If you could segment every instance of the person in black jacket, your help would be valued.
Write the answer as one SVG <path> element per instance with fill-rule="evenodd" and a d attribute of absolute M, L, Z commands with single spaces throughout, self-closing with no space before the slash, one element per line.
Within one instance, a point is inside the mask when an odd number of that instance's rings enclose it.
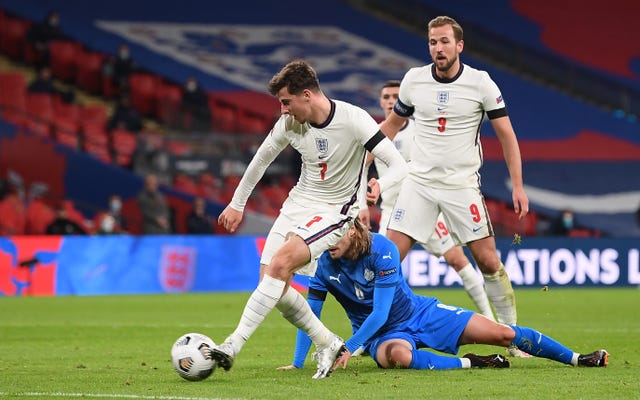
<path fill-rule="evenodd" d="M 195 197 L 193 203 L 193 210 L 186 216 L 186 222 L 187 232 L 190 234 L 213 234 L 214 227 L 210 217 L 206 213 L 206 205 L 205 200 L 201 197 Z"/>

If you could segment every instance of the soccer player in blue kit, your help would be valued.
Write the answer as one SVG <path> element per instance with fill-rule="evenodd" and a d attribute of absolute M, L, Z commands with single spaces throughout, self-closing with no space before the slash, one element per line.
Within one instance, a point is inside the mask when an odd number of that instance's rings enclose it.
<path fill-rule="evenodd" d="M 413 293 L 403 277 L 399 252 L 395 244 L 382 235 L 370 232 L 357 218 L 354 225 L 338 243 L 327 250 L 319 259 L 315 277 L 310 278 L 308 300 L 313 311 L 319 316 L 327 293 L 331 293 L 345 310 L 352 325 L 353 335 L 345 343 L 346 348 L 335 362 L 334 369 L 340 367 L 345 368 L 352 354 L 362 346 L 372 357 L 381 368 L 446 369 L 481 367 L 506 368 L 510 366 L 509 360 L 498 354 L 483 356 L 469 353 L 460 358 L 436 354 L 421 348 L 429 348 L 450 354 L 457 354 L 461 345 L 470 344 L 484 344 L 505 347 L 513 345 L 533 356 L 551 359 L 568 365 L 591 367 L 606 367 L 609 355 L 605 349 L 586 354 L 577 353 L 551 338 L 531 328 L 497 323 L 482 315 L 466 309 L 443 304 L 434 297 L 420 296 Z M 280 369 L 301 368 L 311 343 L 305 333 L 299 330 L 293 364 Z"/>

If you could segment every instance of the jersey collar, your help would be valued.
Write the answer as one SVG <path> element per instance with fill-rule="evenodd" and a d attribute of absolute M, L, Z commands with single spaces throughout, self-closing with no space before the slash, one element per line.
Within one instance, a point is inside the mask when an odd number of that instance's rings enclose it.
<path fill-rule="evenodd" d="M 460 67 L 458 73 L 452 78 L 441 78 L 437 76 L 435 64 L 432 64 L 431 71 L 432 76 L 434 80 L 440 83 L 451 83 L 455 81 L 459 78 L 462 73 L 464 68 L 464 64 L 460 62 Z"/>

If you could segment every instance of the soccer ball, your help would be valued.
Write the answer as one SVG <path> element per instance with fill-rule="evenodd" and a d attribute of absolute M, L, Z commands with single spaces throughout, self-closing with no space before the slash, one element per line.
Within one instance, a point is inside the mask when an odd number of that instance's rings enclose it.
<path fill-rule="evenodd" d="M 178 338 L 172 347 L 171 352 L 172 361 L 174 368 L 179 375 L 183 378 L 190 381 L 199 381 L 204 379 L 211 375 L 217 366 L 216 362 L 210 358 L 209 354 L 205 349 L 217 346 L 210 338 L 205 335 L 198 333 L 188 333 Z"/>

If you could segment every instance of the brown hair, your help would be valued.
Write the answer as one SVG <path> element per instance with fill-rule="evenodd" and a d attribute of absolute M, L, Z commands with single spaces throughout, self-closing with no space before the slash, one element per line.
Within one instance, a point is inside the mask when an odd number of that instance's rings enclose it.
<path fill-rule="evenodd" d="M 390 87 L 399 87 L 401 83 L 400 81 L 396 80 L 389 80 L 383 84 L 382 89 Z"/>
<path fill-rule="evenodd" d="M 451 25 L 452 29 L 453 29 L 454 35 L 456 42 L 463 40 L 463 30 L 460 24 L 454 19 L 450 17 L 446 16 L 438 16 L 430 21 L 428 24 L 428 32 L 433 28 L 447 25 Z"/>
<path fill-rule="evenodd" d="M 282 88 L 287 87 L 290 94 L 297 95 L 301 94 L 303 90 L 307 89 L 317 93 L 320 89 L 319 81 L 315 70 L 309 64 L 302 60 L 296 60 L 288 63 L 271 79 L 268 85 L 268 90 L 275 97 Z"/>
<path fill-rule="evenodd" d="M 372 239 L 371 234 L 365 224 L 364 225 L 357 216 L 354 221 L 354 225 L 355 231 L 354 235 L 351 239 L 351 246 L 348 252 L 343 256 L 348 259 L 354 260 L 362 256 L 369 254 L 371 250 Z"/>

